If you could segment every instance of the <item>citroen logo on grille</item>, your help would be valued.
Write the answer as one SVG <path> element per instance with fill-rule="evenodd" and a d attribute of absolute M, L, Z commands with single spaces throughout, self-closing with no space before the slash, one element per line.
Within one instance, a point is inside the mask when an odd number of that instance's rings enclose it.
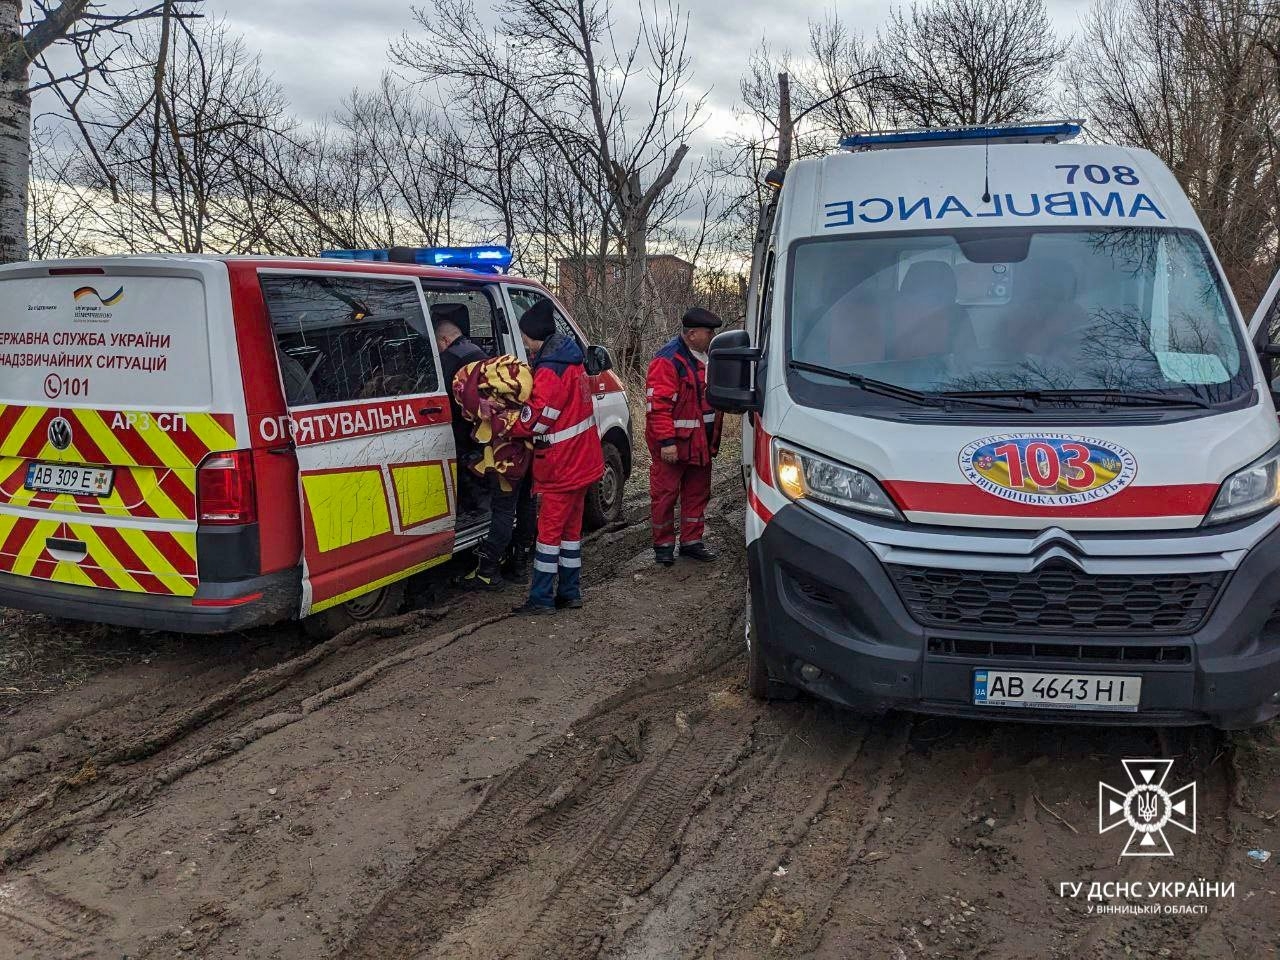
<path fill-rule="evenodd" d="M 1081 569 L 1080 561 L 1085 551 L 1076 538 L 1064 530 L 1055 527 L 1044 531 L 1032 544 L 1033 562 L 1033 570 L 1052 560 L 1063 560 Z"/>
<path fill-rule="evenodd" d="M 54 448 L 60 451 L 65 451 L 72 444 L 72 430 L 71 425 L 65 417 L 58 417 L 50 422 L 47 433 L 48 440 Z"/>

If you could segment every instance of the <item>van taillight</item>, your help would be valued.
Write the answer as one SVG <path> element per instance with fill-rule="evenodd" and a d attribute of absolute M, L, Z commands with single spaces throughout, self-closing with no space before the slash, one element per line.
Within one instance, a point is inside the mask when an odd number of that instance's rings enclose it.
<path fill-rule="evenodd" d="M 252 523 L 257 520 L 256 497 L 251 450 L 211 454 L 198 467 L 197 482 L 199 522 L 203 524 L 234 525 Z"/>

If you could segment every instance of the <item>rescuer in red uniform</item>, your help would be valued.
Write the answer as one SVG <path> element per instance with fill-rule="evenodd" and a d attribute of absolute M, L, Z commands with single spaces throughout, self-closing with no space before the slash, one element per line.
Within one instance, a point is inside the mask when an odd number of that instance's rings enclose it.
<path fill-rule="evenodd" d="M 716 560 L 717 552 L 704 542 L 704 513 L 710 498 L 713 458 L 718 453 L 723 416 L 712 410 L 706 398 L 707 350 L 715 331 L 723 322 L 711 311 L 694 307 L 683 316 L 683 332 L 661 348 L 650 363 L 647 379 L 646 441 L 651 455 L 650 482 L 652 532 L 656 562 L 666 566 L 674 564 L 676 539 L 675 509 L 680 504 L 680 555 L 702 561 Z"/>
<path fill-rule="evenodd" d="M 582 604 L 580 584 L 582 560 L 581 547 L 585 495 L 589 487 L 604 475 L 604 459 L 582 350 L 574 339 L 556 330 L 554 308 L 550 300 L 539 301 L 520 318 L 519 326 L 534 374 L 533 391 L 512 434 L 532 438 L 534 446 L 533 491 L 540 499 L 530 595 L 517 612 L 540 614 L 563 608 L 578 609 Z"/>

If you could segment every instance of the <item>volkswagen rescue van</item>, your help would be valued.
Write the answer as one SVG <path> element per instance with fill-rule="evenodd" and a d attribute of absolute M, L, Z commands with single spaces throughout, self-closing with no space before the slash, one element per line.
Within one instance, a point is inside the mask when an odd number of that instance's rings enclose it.
<path fill-rule="evenodd" d="M 1169 171 L 1145 150 L 1070 143 L 1076 123 L 1018 127 L 894 132 L 851 137 L 840 153 L 793 164 L 760 227 L 747 330 L 722 333 L 711 348 L 709 395 L 720 408 L 750 413 L 744 447 L 749 555 L 749 683 L 757 697 L 796 688 L 857 708 L 1042 720 L 1250 726 L 1280 714 L 1280 426 L 1249 331 L 1262 335 L 1278 285 L 1246 328 L 1196 214 Z"/>
<path fill-rule="evenodd" d="M 501 247 L 394 251 L 343 251 L 317 259 L 134 256 L 9 265 L 0 269 L 0 605 L 102 622 L 207 634 L 318 614 L 327 629 L 396 611 L 406 579 L 479 542 L 488 518 L 457 513 L 457 470 L 448 399 L 430 321 L 434 311 L 467 323 L 471 338 L 492 354 L 525 355 L 516 322 L 526 309 L 551 294 L 535 283 L 502 273 L 511 255 Z M 608 473 L 588 499 L 592 518 L 601 523 L 617 513 L 631 458 L 629 411 L 623 389 L 601 347 L 587 348 Z M 560 329 L 587 345 L 565 311 L 559 310 Z"/>

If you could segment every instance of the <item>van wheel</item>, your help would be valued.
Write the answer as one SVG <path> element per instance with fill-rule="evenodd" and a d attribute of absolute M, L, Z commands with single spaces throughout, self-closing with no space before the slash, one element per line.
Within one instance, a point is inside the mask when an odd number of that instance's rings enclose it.
<path fill-rule="evenodd" d="M 399 612 L 404 603 L 405 595 L 405 583 L 400 581 L 359 596 L 347 602 L 306 618 L 303 622 L 304 631 L 314 639 L 322 640 L 332 638 L 351 626 L 393 616 Z"/>
<path fill-rule="evenodd" d="M 745 616 L 745 636 L 747 647 L 747 667 L 746 686 L 751 697 L 759 701 L 780 700 L 795 700 L 799 695 L 799 690 L 786 682 L 773 678 L 769 673 L 763 653 L 761 636 L 757 628 L 749 592 L 748 592 Z"/>
<path fill-rule="evenodd" d="M 621 452 L 613 444 L 606 442 L 603 446 L 605 469 L 602 478 L 588 490 L 585 501 L 584 517 L 586 525 L 589 529 L 598 529 L 616 521 L 621 517 L 625 476 Z"/>

